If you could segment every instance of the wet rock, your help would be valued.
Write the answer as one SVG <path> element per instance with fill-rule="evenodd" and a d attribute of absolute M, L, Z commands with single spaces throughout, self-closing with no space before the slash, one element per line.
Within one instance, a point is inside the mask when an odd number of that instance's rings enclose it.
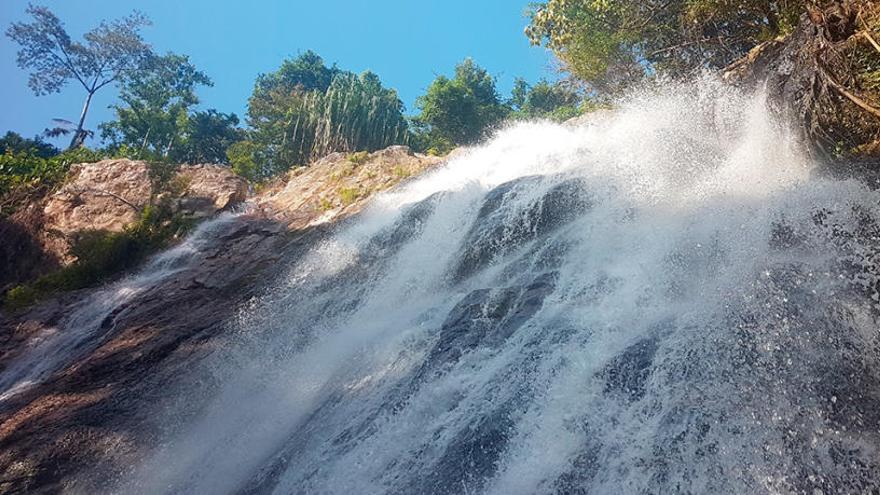
<path fill-rule="evenodd" d="M 521 210 L 501 206 L 511 204 L 541 185 L 543 178 L 532 176 L 500 185 L 488 193 L 480 210 L 476 222 L 467 235 L 459 261 L 452 273 L 452 280 L 457 282 L 465 279 L 491 264 L 496 258 L 510 253 L 535 239 L 544 238 L 550 233 L 577 218 L 592 207 L 592 200 L 582 179 L 570 179 L 557 184 L 541 196 L 525 204 Z"/>
<path fill-rule="evenodd" d="M 477 418 L 477 422 L 469 428 L 462 430 L 456 438 L 452 440 L 438 462 L 427 476 L 419 484 L 418 492 L 440 495 L 462 492 L 479 492 L 487 480 L 498 470 L 498 463 L 509 441 L 514 425 L 507 408 L 502 407 L 491 414 Z"/>
<path fill-rule="evenodd" d="M 74 363 L 67 363 L 41 384 L 3 402 L 0 411 L 0 478 L 17 480 L 0 488 L 0 494 L 9 488 L 34 492 L 58 492 L 71 474 L 94 471 L 92 492 L 104 482 L 108 483 L 146 446 L 157 432 L 148 411 L 171 399 L 163 393 L 169 385 L 187 379 L 202 358 L 213 350 L 237 308 L 260 291 L 265 273 L 282 255 L 296 256 L 316 240 L 306 232 L 292 238 L 285 227 L 258 217 L 239 217 L 215 233 L 215 241 L 190 257 L 180 271 L 130 299 L 107 316 L 101 324 L 102 341 L 88 343 Z M 51 331 L 90 291 L 82 291 L 41 303 L 24 314 L 0 319 L 3 339 L 0 343 L 0 368 L 7 366 L 24 340 L 45 331 Z M 112 442 L 120 442 L 118 449 L 111 447 Z M 195 408 L 198 399 L 191 397 Z"/>
<path fill-rule="evenodd" d="M 629 347 L 611 361 L 600 374 L 605 380 L 604 393 L 618 393 L 633 401 L 640 399 L 645 395 L 646 382 L 651 373 L 651 367 L 657 348 L 657 343 L 655 339 L 649 338 L 637 342 Z"/>

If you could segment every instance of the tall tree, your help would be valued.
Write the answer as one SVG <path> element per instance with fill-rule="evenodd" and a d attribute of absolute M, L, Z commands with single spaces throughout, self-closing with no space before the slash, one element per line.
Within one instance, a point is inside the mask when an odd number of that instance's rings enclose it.
<path fill-rule="evenodd" d="M 403 105 L 395 90 L 383 87 L 378 76 L 370 71 L 360 75 L 326 66 L 323 59 L 309 50 L 295 59 L 285 61 L 278 71 L 259 76 L 249 102 L 247 123 L 251 129 L 249 144 L 237 146 L 233 153 L 235 163 L 246 163 L 245 168 L 252 169 L 254 177 L 265 178 L 335 151 L 349 151 L 372 150 L 406 142 L 408 124 L 403 116 Z"/>
<path fill-rule="evenodd" d="M 70 79 L 78 82 L 86 92 L 86 98 L 70 144 L 71 149 L 82 145 L 87 135 L 84 131 L 84 125 L 93 96 L 100 90 L 140 67 L 150 52 L 150 48 L 141 37 L 140 29 L 150 23 L 146 17 L 136 12 L 129 16 L 109 23 L 101 22 L 99 26 L 85 34 L 82 42 L 72 40 L 61 21 L 46 7 L 30 5 L 26 11 L 33 18 L 32 22 L 13 23 L 7 31 L 6 35 L 19 45 L 16 62 L 23 69 L 31 71 L 28 85 L 37 96 L 60 92 Z"/>
<path fill-rule="evenodd" d="M 101 124 L 102 137 L 111 143 L 111 148 L 120 149 L 124 147 L 133 156 L 140 158 L 167 159 L 181 145 L 188 122 L 190 108 L 199 102 L 196 92 L 197 86 L 209 86 L 213 84 L 208 76 L 196 68 L 186 56 L 170 53 L 163 56 L 152 56 L 137 70 L 126 75 L 121 81 L 120 99 L 122 104 L 113 106 L 117 117 L 115 121 Z"/>
<path fill-rule="evenodd" d="M 225 114 L 212 109 L 205 111 L 194 112 L 189 116 L 181 145 L 176 148 L 177 152 L 173 155 L 176 161 L 195 164 L 200 163 L 229 163 L 227 154 L 227 150 L 235 143 L 243 139 L 243 131 L 238 128 L 239 120 L 235 114 Z"/>
<path fill-rule="evenodd" d="M 472 60 L 468 58 L 456 66 L 455 75 L 452 79 L 442 75 L 436 78 L 428 88 L 425 95 L 418 98 L 417 105 L 421 111 L 416 121 L 428 129 L 430 146 L 442 151 L 457 145 L 470 145 L 484 137 L 487 131 L 500 122 L 509 114 L 510 109 L 501 100 L 496 90 L 494 78 Z"/>

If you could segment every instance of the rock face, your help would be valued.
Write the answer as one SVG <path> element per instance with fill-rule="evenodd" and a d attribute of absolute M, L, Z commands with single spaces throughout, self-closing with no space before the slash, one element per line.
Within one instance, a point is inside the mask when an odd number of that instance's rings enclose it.
<path fill-rule="evenodd" d="M 85 352 L 72 363 L 65 363 L 42 383 L 0 402 L 0 478 L 13 481 L 0 485 L 0 493 L 56 493 L 67 490 L 93 494 L 95 490 L 73 486 L 67 476 L 94 468 L 106 480 L 120 474 L 123 461 L 135 458 L 150 436 L 145 404 L 161 403 L 163 385 L 186 376 L 223 336 L 226 321 L 234 315 L 237 307 L 258 292 L 260 275 L 279 258 L 310 245 L 317 232 L 289 235 L 283 225 L 263 218 L 242 215 L 216 227 L 210 244 L 191 255 L 177 272 L 129 298 L 117 302 L 96 330 L 111 329 L 109 333 L 86 342 Z M 16 318 L 0 318 L 2 332 L 0 366 L 5 370 L 28 351 L 28 343 L 37 335 L 55 331 L 79 331 L 64 324 L 76 308 L 95 303 L 91 291 L 82 291 L 47 302 Z"/>
<path fill-rule="evenodd" d="M 371 195 L 441 163 L 441 159 L 412 153 L 407 147 L 394 147 L 370 154 L 332 154 L 253 198 L 249 213 L 209 220 L 198 228 L 210 231 L 196 248 L 171 262 L 157 255 L 139 274 L 104 288 L 83 290 L 54 297 L 18 315 L 0 315 L 0 372 L 8 373 L 44 335 L 77 333 L 92 324 L 94 335 L 64 347 L 78 350 L 73 362 L 62 362 L 32 386 L 10 397 L 0 398 L 0 493 L 98 492 L 148 448 L 155 437 L 155 423 L 146 411 L 170 398 L 162 394 L 167 385 L 187 378 L 203 359 L 227 338 L 227 322 L 274 277 L 273 267 L 288 265 L 326 235 L 334 222 L 360 211 Z M 96 227 L 117 231 L 136 219 L 134 207 L 141 207 L 150 190 L 147 165 L 141 162 L 113 161 L 75 167 L 73 179 L 33 212 L 43 217 L 42 224 L 65 233 Z M 187 188 L 177 207 L 197 217 L 224 210 L 246 199 L 247 185 L 222 167 L 204 166 L 183 167 L 177 177 Z M 117 294 L 130 294 L 114 301 L 95 318 L 75 319 L 77 312 Z M 154 276 L 146 272 L 153 268 L 172 271 L 169 276 Z M 84 473 L 96 486 L 76 485 Z M 133 289 L 125 281 L 149 280 Z M 197 408 L 198 398 L 188 398 Z M 101 183 L 101 192 L 90 191 Z M 196 385 L 210 389 L 210 383 Z"/>
<path fill-rule="evenodd" d="M 85 230 L 100 230 L 112 232 L 119 232 L 139 219 L 140 212 L 149 202 L 152 190 L 149 164 L 142 161 L 120 160 L 107 160 L 95 163 L 74 165 L 71 169 L 71 179 L 47 199 L 44 209 L 44 230 L 47 234 L 44 243 L 65 262 L 73 261 L 68 254 L 69 245 L 67 241 L 72 235 Z M 177 206 L 180 211 L 191 216 L 200 217 L 209 216 L 238 204 L 247 199 L 248 183 L 234 174 L 229 168 L 216 165 L 180 166 L 174 181 L 181 190 Z"/>
<path fill-rule="evenodd" d="M 257 198 L 257 204 L 277 220 L 285 223 L 292 228 L 301 228 L 346 216 L 360 210 L 371 195 L 389 188 L 442 162 L 438 157 L 413 153 L 407 146 L 393 146 L 370 154 L 360 153 L 353 154 L 333 153 L 306 168 L 295 169 L 285 184 L 270 188 Z"/>
<path fill-rule="evenodd" d="M 78 233 L 89 230 L 118 232 L 137 221 L 143 208 L 150 202 L 152 187 L 149 164 L 142 161 L 120 160 L 105 160 L 100 162 L 72 165 L 69 179 L 62 187 L 39 203 L 31 205 L 7 219 L 0 220 L 0 253 L 4 254 L 0 267 L 0 291 L 43 274 L 76 259 L 70 254 L 71 242 Z M 173 205 L 182 214 L 196 218 L 211 216 L 241 203 L 247 198 L 249 187 L 245 180 L 237 176 L 227 167 L 216 165 L 185 165 L 180 167 L 172 181 L 178 196 Z"/>
<path fill-rule="evenodd" d="M 126 160 L 107 160 L 96 163 L 72 165 L 70 173 L 71 179 L 47 199 L 44 209 L 45 221 L 45 230 L 67 236 L 82 230 L 102 230 L 117 232 L 137 220 L 139 210 L 145 206 L 151 195 L 151 183 L 149 173 L 149 167 L 146 163 Z"/>
<path fill-rule="evenodd" d="M 182 211 L 192 216 L 203 217 L 212 215 L 219 211 L 224 211 L 242 202 L 247 198 L 249 187 L 246 181 L 233 173 L 229 168 L 221 166 L 201 164 L 203 165 L 183 165 L 176 176 L 186 188 L 186 192 L 179 202 L 179 206 Z"/>

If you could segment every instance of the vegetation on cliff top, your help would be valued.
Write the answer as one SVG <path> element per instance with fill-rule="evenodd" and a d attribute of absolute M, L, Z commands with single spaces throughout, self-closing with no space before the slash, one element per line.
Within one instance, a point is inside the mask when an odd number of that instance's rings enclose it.
<path fill-rule="evenodd" d="M 31 87 L 37 95 L 61 91 L 70 80 L 82 82 L 88 97 L 77 125 L 61 121 L 46 133 L 50 136 L 73 132 L 72 149 L 80 146 L 93 132 L 83 127 L 93 94 L 108 85 L 119 87 L 119 102 L 113 106 L 117 119 L 99 125 L 104 146 L 99 155 L 176 163 L 229 163 L 235 171 L 251 180 L 262 181 L 336 151 L 372 151 L 396 144 L 407 144 L 421 152 L 445 153 L 453 147 L 475 143 L 507 118 L 543 118 L 562 119 L 578 113 L 582 95 L 575 90 L 541 81 L 532 88 L 522 80 L 509 100 L 501 97 L 495 89 L 495 78 L 469 58 L 456 66 L 454 77 L 438 76 L 418 102 L 419 114 L 408 118 L 396 91 L 383 85 L 377 74 L 367 71 L 359 75 L 328 64 L 312 50 L 284 61 L 276 71 L 258 76 L 248 104 L 246 127 L 240 129 L 238 116 L 213 110 L 197 111 L 199 87 L 213 85 L 209 76 L 196 68 L 184 54 L 157 55 L 139 32 L 150 21 L 139 13 L 100 26 L 87 34 L 83 42 L 73 41 L 58 18 L 46 7 L 29 7 L 32 22 L 13 23 L 6 34 L 20 46 L 18 64 L 31 73 Z M 97 77 L 97 86 L 88 82 Z"/>
<path fill-rule="evenodd" d="M 565 70 L 600 93 L 615 93 L 653 74 L 661 73 L 681 75 L 707 68 L 721 68 L 740 58 L 758 43 L 792 31 L 808 3 L 803 0 L 768 1 L 752 0 L 622 0 L 606 1 L 550 0 L 534 5 L 526 33 L 532 43 L 549 47 L 562 63 Z"/>

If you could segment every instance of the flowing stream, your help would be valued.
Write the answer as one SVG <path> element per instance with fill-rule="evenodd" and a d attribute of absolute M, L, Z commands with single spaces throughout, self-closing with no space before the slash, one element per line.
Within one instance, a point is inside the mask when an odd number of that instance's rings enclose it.
<path fill-rule="evenodd" d="M 376 198 L 369 209 L 289 266 L 279 267 L 274 286 L 230 323 L 234 337 L 210 362 L 221 390 L 194 423 L 172 427 L 159 448 L 120 483 L 119 493 L 531 494 L 536 493 L 863 493 L 880 487 L 880 351 L 877 263 L 880 243 L 880 195 L 856 181 L 821 175 L 782 125 L 770 119 L 763 96 L 741 94 L 712 81 L 645 91 L 610 113 L 576 127 L 534 122 L 514 125 L 440 169 Z"/>

